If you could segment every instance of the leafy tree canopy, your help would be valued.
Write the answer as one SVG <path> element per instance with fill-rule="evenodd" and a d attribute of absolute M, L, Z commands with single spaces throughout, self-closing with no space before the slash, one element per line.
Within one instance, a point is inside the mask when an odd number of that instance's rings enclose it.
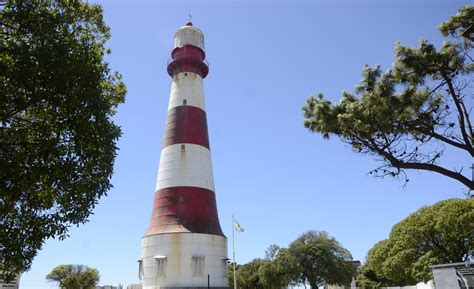
<path fill-rule="evenodd" d="M 112 72 L 104 58 L 110 52 L 104 45 L 110 34 L 109 28 L 105 25 L 101 6 L 75 1 L 7 1 L 0 11 L 0 169 L 0 252 L 2 267 L 14 271 L 24 271 L 30 268 L 32 260 L 46 239 L 55 237 L 66 238 L 69 226 L 85 223 L 98 201 L 111 187 L 110 180 L 117 148 L 116 142 L 121 133 L 120 129 L 111 119 L 115 113 L 117 105 L 123 102 L 126 90 L 119 74 Z"/>
<path fill-rule="evenodd" d="M 281 247 L 275 244 L 273 244 L 269 246 L 265 252 L 265 260 L 272 261 L 274 260 L 281 248 Z"/>
<path fill-rule="evenodd" d="M 260 267 L 258 273 L 260 277 L 260 280 L 264 287 L 270 289 L 279 289 L 286 288 L 290 285 L 295 285 L 299 283 L 299 275 L 296 258 L 290 254 L 287 248 L 281 248 L 276 245 L 271 245 L 266 251 L 266 258 L 267 262 Z"/>
<path fill-rule="evenodd" d="M 239 288 L 244 288 L 278 289 L 287 288 L 289 285 L 294 286 L 310 284 L 311 288 L 317 288 L 322 285 L 326 284 L 339 285 L 346 285 L 350 284 L 355 271 L 352 261 L 352 257 L 348 250 L 344 248 L 332 237 L 325 232 L 308 231 L 292 242 L 288 248 L 282 248 L 277 245 L 272 245 L 265 251 L 266 259 L 261 259 L 257 258 L 246 264 L 236 266 L 236 274 L 237 284 Z M 229 286 L 233 287 L 233 279 L 232 274 L 229 274 Z"/>
<path fill-rule="evenodd" d="M 52 270 L 45 278 L 49 281 L 58 283 L 59 287 L 63 289 L 76 289 L 80 288 L 85 289 L 92 289 L 99 283 L 100 277 L 98 270 L 82 265 L 59 265 Z"/>
<path fill-rule="evenodd" d="M 463 171 L 462 162 L 457 162 L 457 168 L 439 165 L 446 147 L 463 152 L 467 156 L 474 157 L 474 133 L 471 114 L 473 97 L 472 77 L 474 70 L 474 65 L 472 55 L 472 34 L 468 30 L 474 26 L 474 7 L 466 4 L 458 13 L 440 26 L 440 31 L 447 39 L 438 50 L 426 40 L 421 40 L 419 47 L 413 48 L 397 44 L 395 50 L 396 58 L 392 68 L 383 73 L 380 66 L 371 67 L 365 66 L 362 73 L 362 80 L 353 93 L 344 91 L 339 102 L 333 104 L 320 94 L 316 97 L 310 97 L 303 108 L 305 120 L 304 125 L 312 132 L 321 133 L 326 139 L 331 135 L 337 135 L 357 152 L 373 156 L 383 164 L 369 173 L 379 176 L 402 176 L 407 181 L 406 169 L 422 170 L 435 172 L 460 182 L 469 189 L 474 189 L 474 180 L 471 180 L 467 169 Z M 467 42 L 463 44 L 460 33 Z"/>
<path fill-rule="evenodd" d="M 336 239 L 328 235 L 326 232 L 309 231 L 301 235 L 298 239 L 291 243 L 288 249 L 289 254 L 293 257 L 296 263 L 296 269 L 292 271 L 297 273 L 292 278 L 294 283 L 303 285 L 309 283 L 312 289 L 325 284 L 342 285 L 347 285 L 351 283 L 353 272 L 352 257 L 349 251 L 343 247 Z"/>
<path fill-rule="evenodd" d="M 388 254 L 387 252 L 388 248 L 387 244 L 388 240 L 383 240 L 374 245 L 369 251 L 367 259 L 363 266 L 359 268 L 357 279 L 358 286 L 367 289 L 377 289 L 383 286 L 387 286 L 394 285 L 391 281 L 384 276 L 382 269 L 382 265 L 386 258 Z"/>
<path fill-rule="evenodd" d="M 263 289 L 267 288 L 262 284 L 260 276 L 258 273 L 260 268 L 269 261 L 257 258 L 248 263 L 239 266 L 236 271 L 237 287 L 244 289 Z M 233 282 L 232 285 L 231 287 L 233 287 Z"/>
<path fill-rule="evenodd" d="M 474 9 L 471 8 L 473 7 L 468 5 L 459 10 L 457 14 L 446 21 L 439 25 L 439 30 L 443 36 L 451 36 L 455 38 L 463 37 L 474 41 L 474 28 L 473 23 L 474 13 Z"/>
<path fill-rule="evenodd" d="M 412 214 L 392 228 L 389 239 L 377 243 L 368 253 L 367 259 L 362 269 L 359 279 L 372 281 L 379 286 L 395 286 L 412 285 L 418 282 L 431 280 L 432 276 L 429 266 L 439 264 L 463 262 L 473 258 L 471 250 L 474 246 L 474 198 L 468 199 L 452 199 L 439 202 L 432 206 L 424 207 Z"/>

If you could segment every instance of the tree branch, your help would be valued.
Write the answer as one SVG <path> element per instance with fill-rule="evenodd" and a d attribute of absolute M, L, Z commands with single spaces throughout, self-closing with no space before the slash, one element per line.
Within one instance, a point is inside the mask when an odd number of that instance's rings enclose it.
<path fill-rule="evenodd" d="M 413 129 L 419 131 L 419 132 L 430 136 L 441 141 L 461 149 L 463 149 L 469 152 L 470 152 L 469 147 L 463 143 L 457 142 L 450 139 L 442 135 L 435 132 L 436 131 L 429 130 L 425 128 L 418 126 L 414 126 Z"/>
<path fill-rule="evenodd" d="M 461 101 L 460 104 L 463 110 L 463 112 L 465 116 L 467 125 L 471 139 L 471 141 L 474 137 L 474 132 L 470 119 L 470 112 L 468 112 L 465 106 L 464 101 Z"/>
<path fill-rule="evenodd" d="M 443 72 L 441 72 L 442 77 L 444 78 L 448 85 L 449 92 L 452 97 L 458 111 L 458 118 L 460 126 L 461 133 L 464 141 L 467 147 L 467 151 L 471 154 L 472 157 L 474 157 L 474 149 L 468 135 L 467 135 L 465 122 L 463 110 L 461 106 L 460 101 L 457 96 L 455 92 L 453 84 L 450 78 Z"/>
<path fill-rule="evenodd" d="M 382 149 L 381 150 L 373 140 L 369 140 L 371 146 L 376 152 L 387 160 L 393 166 L 400 169 L 410 169 L 423 170 L 435 172 L 446 176 L 456 180 L 467 186 L 469 189 L 474 190 L 474 181 L 468 179 L 468 178 L 461 174 L 444 168 L 431 163 L 404 162 L 398 159 L 391 154 Z"/>

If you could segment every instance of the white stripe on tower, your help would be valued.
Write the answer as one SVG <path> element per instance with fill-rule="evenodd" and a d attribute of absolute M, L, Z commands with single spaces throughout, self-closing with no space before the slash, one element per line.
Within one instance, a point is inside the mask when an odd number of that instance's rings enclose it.
<path fill-rule="evenodd" d="M 214 184 L 210 150 L 207 148 L 200 145 L 190 144 L 172 144 L 162 149 L 155 192 L 164 188 L 184 186 L 204 188 L 214 192 Z"/>
<path fill-rule="evenodd" d="M 168 109 L 178 106 L 182 106 L 185 101 L 186 105 L 193 106 L 200 108 L 205 111 L 204 95 L 203 84 L 203 79 L 199 74 L 190 72 L 181 72 L 174 76 L 172 84 L 170 97 Z"/>

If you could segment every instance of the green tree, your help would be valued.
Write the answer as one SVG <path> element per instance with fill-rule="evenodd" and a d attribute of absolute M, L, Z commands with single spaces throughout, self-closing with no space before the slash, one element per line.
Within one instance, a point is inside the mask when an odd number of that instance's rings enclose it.
<path fill-rule="evenodd" d="M 274 244 L 269 246 L 265 253 L 266 257 L 263 259 L 257 258 L 246 264 L 240 265 L 236 265 L 236 276 L 238 288 L 249 289 L 253 288 L 270 289 L 280 289 L 285 288 L 290 284 L 292 275 L 295 269 L 295 264 L 294 259 L 288 252 L 287 248 L 281 248 L 277 245 Z M 233 288 L 233 274 L 229 273 L 228 277 L 229 281 L 229 287 Z M 232 272 L 233 268 L 232 264 L 228 265 L 229 272 Z"/>
<path fill-rule="evenodd" d="M 471 250 L 474 246 L 474 198 L 468 199 L 452 199 L 439 202 L 432 206 L 423 207 L 393 227 L 388 239 L 378 243 L 369 251 L 366 262 L 363 267 L 364 274 L 363 279 L 368 279 L 382 285 L 395 285 L 400 286 L 414 284 L 421 281 L 427 281 L 433 278 L 429 266 L 437 264 L 463 262 L 473 258 Z"/>
<path fill-rule="evenodd" d="M 388 255 L 388 245 L 387 247 L 388 240 L 382 240 L 373 246 L 369 251 L 364 265 L 359 268 L 357 279 L 358 286 L 365 289 L 377 289 L 383 286 L 397 285 L 385 278 L 382 270 L 383 266 L 383 262 L 387 259 Z"/>
<path fill-rule="evenodd" d="M 57 282 L 60 288 L 65 289 L 92 289 L 99 283 L 100 277 L 98 270 L 82 265 L 59 265 L 52 270 L 46 277 L 47 280 L 51 282 Z"/>
<path fill-rule="evenodd" d="M 233 288 L 234 286 L 234 275 L 233 269 L 234 271 L 233 263 L 231 262 L 227 264 L 227 269 L 228 275 L 227 273 L 228 279 L 228 284 L 229 288 Z M 238 264 L 236 264 L 236 275 L 240 265 Z"/>
<path fill-rule="evenodd" d="M 472 191 L 474 187 L 474 181 L 468 175 L 468 170 L 463 170 L 459 161 L 457 168 L 439 165 L 444 150 L 448 147 L 474 157 L 474 133 L 471 116 L 473 93 L 471 82 L 474 68 L 472 55 L 472 35 L 470 31 L 474 24 L 474 7 L 466 4 L 456 15 L 440 25 L 439 30 L 447 39 L 438 50 L 426 40 L 421 40 L 419 47 L 413 48 L 397 44 L 395 50 L 396 58 L 392 68 L 383 73 L 379 65 L 374 67 L 365 66 L 362 73 L 362 80 L 353 93 L 343 92 L 339 103 L 333 104 L 320 93 L 318 97 L 310 97 L 303 108 L 305 120 L 304 125 L 312 132 L 321 133 L 326 139 L 331 135 L 337 135 L 357 152 L 374 156 L 382 165 L 369 173 L 378 176 L 388 176 L 401 177 L 408 181 L 406 170 L 411 169 L 435 172 L 460 182 Z"/>
<path fill-rule="evenodd" d="M 325 284 L 343 285 L 347 285 L 351 283 L 353 272 L 352 257 L 349 251 L 343 247 L 336 239 L 328 235 L 326 232 L 309 231 L 301 235 L 298 239 L 291 243 L 288 249 L 289 254 L 295 259 L 296 265 L 295 274 L 292 275 L 293 282 L 302 285 L 308 283 L 313 288 L 317 288 Z"/>
<path fill-rule="evenodd" d="M 278 254 L 279 250 L 280 252 L 281 247 L 275 244 L 273 244 L 269 246 L 265 252 L 265 260 L 269 261 L 273 261 Z"/>
<path fill-rule="evenodd" d="M 248 263 L 239 266 L 236 272 L 237 283 L 237 287 L 243 289 L 266 289 L 261 281 L 260 275 L 258 274 L 259 270 L 263 265 L 269 262 L 263 259 L 257 258 Z M 233 288 L 233 283 L 232 286 Z"/>
<path fill-rule="evenodd" d="M 110 52 L 104 45 L 110 34 L 109 27 L 105 25 L 101 6 L 75 1 L 7 1 L 0 10 L 0 195 L 0 253 L 2 266 L 16 272 L 28 270 L 34 257 L 46 239 L 58 237 L 64 240 L 70 226 L 85 223 L 98 201 L 111 187 L 110 180 L 117 148 L 116 143 L 121 133 L 120 128 L 112 121 L 117 105 L 123 102 L 126 90 L 119 74 L 112 72 L 104 58 Z"/>
<path fill-rule="evenodd" d="M 263 284 L 264 288 L 271 289 L 278 289 L 287 288 L 289 284 L 295 285 L 299 282 L 295 282 L 292 280 L 299 277 L 297 269 L 298 269 L 296 259 L 289 253 L 287 248 L 281 248 L 276 245 L 271 245 L 266 252 L 266 259 L 268 262 L 262 265 L 259 269 L 258 273 L 260 277 L 260 282 Z"/>

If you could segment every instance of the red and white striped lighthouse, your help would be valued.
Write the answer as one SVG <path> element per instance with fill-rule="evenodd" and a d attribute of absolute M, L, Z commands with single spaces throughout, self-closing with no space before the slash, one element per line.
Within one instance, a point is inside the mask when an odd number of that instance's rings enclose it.
<path fill-rule="evenodd" d="M 190 288 L 228 288 L 227 269 L 227 239 L 224 235 L 219 223 L 216 202 L 204 99 L 203 80 L 208 74 L 208 66 L 205 60 L 204 43 L 204 34 L 189 22 L 175 32 L 172 56 L 167 68 L 168 73 L 172 78 L 172 83 L 163 146 L 161 154 L 151 220 L 147 231 L 142 239 L 139 275 L 143 289 Z"/>

